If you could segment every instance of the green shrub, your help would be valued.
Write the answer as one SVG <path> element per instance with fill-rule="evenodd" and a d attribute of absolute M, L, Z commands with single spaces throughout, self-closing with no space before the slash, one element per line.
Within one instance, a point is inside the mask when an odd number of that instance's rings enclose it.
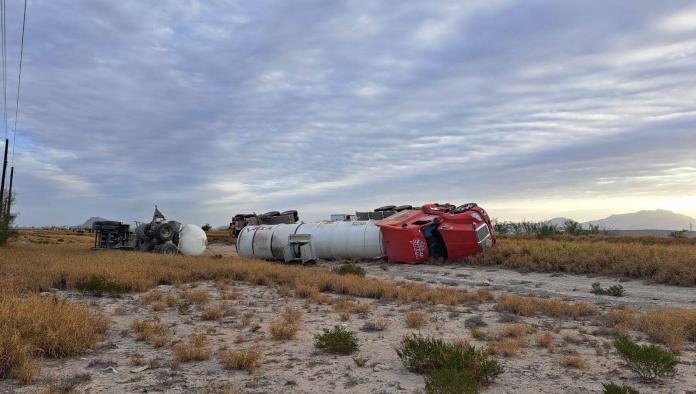
<path fill-rule="evenodd" d="M 640 394 L 638 390 L 632 387 L 627 385 L 623 385 L 619 386 L 619 385 L 612 383 L 607 384 L 603 384 L 603 394 Z"/>
<path fill-rule="evenodd" d="M 353 357 L 353 360 L 357 367 L 364 367 L 369 359 L 370 358 L 359 356 L 355 356 L 357 357 Z"/>
<path fill-rule="evenodd" d="M 93 275 L 85 279 L 81 279 L 76 283 L 75 287 L 78 291 L 92 295 L 99 296 L 105 293 L 108 294 L 120 294 L 128 292 L 130 290 L 128 286 L 121 284 L 100 276 Z"/>
<path fill-rule="evenodd" d="M 323 329 L 323 333 L 315 335 L 314 339 L 316 347 L 327 353 L 346 355 L 353 353 L 358 349 L 357 339 L 354 333 L 353 333 L 344 327 L 336 325 L 333 329 Z"/>
<path fill-rule="evenodd" d="M 332 271 L 340 275 L 344 275 L 348 274 L 355 275 L 362 277 L 366 274 L 363 268 L 353 263 L 348 263 L 346 264 L 342 264 L 341 266 L 333 268 Z"/>
<path fill-rule="evenodd" d="M 450 368 L 433 370 L 425 379 L 425 390 L 427 394 L 473 394 L 478 393 L 478 383 L 468 371 Z"/>
<path fill-rule="evenodd" d="M 619 285 L 613 285 L 606 289 L 602 288 L 599 282 L 592 283 L 592 288 L 591 292 L 595 294 L 602 295 L 608 295 L 616 297 L 620 297 L 625 294 L 625 290 L 622 285 L 618 284 Z"/>
<path fill-rule="evenodd" d="M 614 285 L 609 287 L 606 292 L 608 295 L 616 297 L 620 297 L 624 295 L 625 291 L 625 290 L 622 285 L 618 284 L 620 285 Z"/>
<path fill-rule="evenodd" d="M 670 352 L 659 346 L 651 344 L 649 345 L 640 345 L 634 342 L 628 336 L 618 336 L 614 341 L 614 346 L 619 354 L 633 371 L 634 370 L 642 379 L 649 380 L 653 380 L 659 377 L 671 377 L 675 375 L 676 369 L 679 359 Z"/>
<path fill-rule="evenodd" d="M 470 345 L 458 348 L 443 340 L 430 337 L 424 337 L 414 334 L 403 339 L 397 353 L 403 364 L 410 371 L 422 374 L 428 374 L 435 370 L 452 369 L 468 372 L 478 383 L 491 381 L 504 371 L 499 363 L 484 352 L 477 349 Z"/>
<path fill-rule="evenodd" d="M 176 305 L 177 311 L 180 315 L 188 315 L 191 311 L 191 304 L 189 301 L 185 300 L 180 302 Z"/>

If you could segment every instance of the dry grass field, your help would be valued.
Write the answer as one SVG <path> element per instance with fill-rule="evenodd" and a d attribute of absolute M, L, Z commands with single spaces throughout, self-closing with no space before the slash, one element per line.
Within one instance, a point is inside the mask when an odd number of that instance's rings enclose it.
<path fill-rule="evenodd" d="M 687 286 L 696 286 L 696 244 L 689 239 L 685 241 L 665 239 L 635 239 L 600 237 L 580 237 L 578 241 L 569 236 L 558 239 L 541 239 L 517 237 L 501 237 L 495 247 L 487 253 L 473 258 L 468 262 L 479 265 L 496 265 L 512 268 L 542 271 L 555 271 L 575 273 L 590 273 L 642 279 L 651 282 Z"/>
<path fill-rule="evenodd" d="M 483 392 L 504 392 L 513 386 L 517 392 L 601 392 L 603 383 L 629 384 L 645 392 L 686 392 L 696 386 L 696 311 L 682 304 L 669 307 L 669 287 L 661 286 L 667 307 L 646 306 L 632 298 L 633 287 L 627 282 L 627 297 L 588 296 L 578 299 L 497 288 L 486 283 L 445 282 L 448 276 L 464 278 L 464 267 L 400 266 L 360 263 L 367 271 L 366 277 L 332 272 L 336 264 L 303 267 L 232 257 L 177 257 L 127 252 L 90 252 L 91 234 L 70 234 L 59 232 L 24 232 L 19 239 L 0 252 L 0 390 L 57 393 L 71 390 L 97 392 L 278 392 L 422 392 L 435 389 L 435 379 L 449 379 L 447 373 L 427 375 L 411 372 L 395 352 L 406 335 L 415 334 L 444 340 L 456 349 L 476 349 L 501 364 L 503 371 L 498 377 L 475 384 Z M 693 246 L 598 241 L 504 240 L 477 262 L 488 265 L 554 271 L 613 274 L 687 286 L 694 283 L 674 279 L 694 270 Z M 680 359 L 674 375 L 652 380 L 640 379 L 613 349 L 612 338 L 623 333 L 642 343 L 656 343 Z M 318 334 L 337 325 L 352 333 L 356 348 L 345 355 L 329 355 L 314 346 Z M 627 268 L 638 261 L 638 252 L 646 252 L 642 264 L 657 264 L 662 257 L 675 278 L 668 278 L 666 267 L 648 275 L 641 264 L 628 274 Z M 586 249 L 589 244 L 603 248 L 604 255 Z M 571 253 L 582 263 L 572 270 Z M 486 266 L 465 268 L 486 272 Z M 443 280 L 432 283 L 433 275 Z"/>

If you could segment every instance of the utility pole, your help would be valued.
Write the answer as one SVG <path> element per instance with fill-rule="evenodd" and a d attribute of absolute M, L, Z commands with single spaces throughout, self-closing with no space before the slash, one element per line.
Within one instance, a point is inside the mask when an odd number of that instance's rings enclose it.
<path fill-rule="evenodd" d="M 2 172 L 2 178 L 0 184 L 0 221 L 4 216 L 4 192 L 5 186 L 6 170 L 8 162 L 8 153 L 9 139 L 5 138 L 4 158 Z"/>
<path fill-rule="evenodd" d="M 9 227 L 10 213 L 11 215 L 12 194 L 13 183 L 14 173 L 14 166 L 11 167 L 9 186 L 7 200 L 6 216 L 5 217 L 8 225 Z"/>

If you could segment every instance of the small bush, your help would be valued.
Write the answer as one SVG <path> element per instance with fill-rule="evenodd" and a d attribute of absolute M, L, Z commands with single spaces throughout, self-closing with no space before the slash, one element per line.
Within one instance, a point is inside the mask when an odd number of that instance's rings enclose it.
<path fill-rule="evenodd" d="M 177 306 L 177 312 L 181 315 L 188 315 L 191 311 L 191 303 L 185 300 L 183 301 L 178 303 Z"/>
<path fill-rule="evenodd" d="M 545 332 L 537 336 L 536 341 L 537 346 L 545 348 L 550 350 L 554 348 L 554 339 L 553 335 L 548 332 Z"/>
<path fill-rule="evenodd" d="M 363 268 L 353 263 L 349 263 L 343 264 L 341 266 L 333 268 L 332 271 L 340 275 L 347 275 L 345 274 L 355 275 L 360 277 L 364 277 L 366 273 Z"/>
<path fill-rule="evenodd" d="M 355 334 L 344 327 L 336 325 L 333 329 L 323 329 L 323 333 L 315 335 L 314 339 L 316 347 L 327 353 L 346 355 L 353 353 L 358 349 L 358 343 Z"/>
<path fill-rule="evenodd" d="M 614 341 L 614 346 L 619 354 L 632 370 L 636 372 L 642 379 L 649 380 L 653 380 L 660 377 L 673 377 L 676 373 L 676 366 L 679 362 L 678 358 L 668 351 L 661 347 L 656 345 L 640 345 L 634 342 L 628 336 L 618 336 Z"/>
<path fill-rule="evenodd" d="M 488 325 L 482 318 L 480 315 L 476 315 L 466 319 L 463 325 L 467 328 L 479 328 L 484 327 Z"/>
<path fill-rule="evenodd" d="M 207 338 L 204 334 L 200 334 L 191 336 L 188 343 L 181 343 L 176 345 L 173 349 L 174 361 L 177 362 L 203 361 L 209 359 L 210 355 Z"/>
<path fill-rule="evenodd" d="M 504 371 L 496 360 L 490 359 L 487 354 L 471 346 L 467 346 L 459 348 L 443 340 L 430 337 L 424 337 L 416 335 L 405 336 L 400 346 L 396 351 L 404 366 L 410 371 L 422 374 L 426 374 L 439 369 L 451 369 L 468 371 L 478 382 L 489 382 Z"/>
<path fill-rule="evenodd" d="M 565 356 L 561 358 L 560 362 L 563 367 L 568 368 L 584 369 L 588 367 L 587 361 L 583 358 L 579 356 Z"/>
<path fill-rule="evenodd" d="M 199 290 L 197 291 L 185 291 L 180 293 L 180 297 L 190 303 L 200 304 L 204 304 L 208 302 L 208 293 L 204 291 Z"/>
<path fill-rule="evenodd" d="M 580 302 L 576 303 L 565 302 L 557 299 L 549 299 L 533 297 L 527 297 L 508 294 L 503 294 L 496 298 L 496 310 L 508 312 L 524 316 L 532 316 L 540 314 L 552 317 L 568 317 L 576 319 L 597 314 L 597 309 L 594 305 Z"/>
<path fill-rule="evenodd" d="M 468 371 L 449 368 L 444 369 L 437 369 L 431 372 L 425 379 L 425 391 L 429 394 L 474 394 L 478 393 L 479 384 Z"/>
<path fill-rule="evenodd" d="M 272 322 L 269 327 L 269 331 L 273 339 L 278 340 L 288 340 L 294 338 L 296 334 L 299 330 L 302 317 L 302 311 L 288 306 L 281 315 L 280 318 Z"/>
<path fill-rule="evenodd" d="M 623 385 L 619 386 L 618 384 L 610 383 L 606 384 L 603 384 L 603 394 L 640 394 L 638 390 L 632 387 L 627 385 Z"/>
<path fill-rule="evenodd" d="M 262 353 L 258 345 L 247 349 L 221 351 L 218 356 L 219 361 L 227 368 L 233 370 L 243 370 L 252 373 L 261 365 L 262 359 Z"/>
<path fill-rule="evenodd" d="M 134 333 L 137 340 L 144 341 L 157 348 L 166 346 L 170 342 L 172 334 L 168 327 L 165 324 L 155 321 L 134 320 L 132 324 L 131 328 Z"/>
<path fill-rule="evenodd" d="M 80 292 L 96 296 L 100 296 L 104 294 L 122 294 L 130 291 L 130 288 L 127 286 L 108 279 L 101 276 L 92 275 L 92 276 L 76 281 L 75 288 Z"/>
<path fill-rule="evenodd" d="M 536 330 L 533 326 L 523 323 L 516 323 L 514 324 L 508 324 L 503 326 L 498 333 L 498 337 L 515 338 L 521 338 L 535 332 Z"/>
<path fill-rule="evenodd" d="M 363 331 L 370 332 L 379 331 L 383 331 L 387 329 L 391 325 L 391 321 L 387 319 L 382 318 L 375 321 L 369 321 L 365 322 L 361 329 Z"/>
<path fill-rule="evenodd" d="M 492 343 L 488 345 L 487 350 L 490 354 L 496 355 L 504 357 L 513 357 L 519 354 L 519 353 L 526 345 L 526 341 L 522 339 L 504 338 Z"/>
<path fill-rule="evenodd" d="M 269 331 L 271 336 L 274 340 L 286 340 L 293 339 L 299 330 L 299 324 L 295 323 L 288 323 L 282 319 L 278 319 L 271 323 L 269 327 Z"/>
<path fill-rule="evenodd" d="M 617 297 L 621 297 L 625 294 L 625 290 L 622 285 L 618 284 L 620 285 L 614 285 L 610 286 L 607 290 L 607 294 L 611 296 Z"/>
<path fill-rule="evenodd" d="M 405 323 L 408 328 L 419 328 L 426 324 L 428 317 L 424 312 L 416 311 L 412 311 L 405 314 Z"/>
<path fill-rule="evenodd" d="M 223 315 L 223 311 L 221 307 L 216 305 L 214 306 L 210 306 L 205 308 L 202 312 L 201 316 L 203 320 L 210 321 L 215 321 L 220 319 Z"/>
<path fill-rule="evenodd" d="M 361 356 L 355 356 L 357 357 L 353 357 L 353 360 L 357 367 L 364 367 L 367 362 L 369 359 L 369 358 Z"/>
<path fill-rule="evenodd" d="M 625 294 L 625 290 L 622 285 L 612 285 L 607 289 L 603 289 L 598 281 L 592 284 L 592 288 L 591 292 L 598 295 L 608 295 L 616 297 L 620 297 Z"/>

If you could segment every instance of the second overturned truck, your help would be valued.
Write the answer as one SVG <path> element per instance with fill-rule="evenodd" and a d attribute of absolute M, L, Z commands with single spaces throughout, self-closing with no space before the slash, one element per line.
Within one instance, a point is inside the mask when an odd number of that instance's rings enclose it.
<path fill-rule="evenodd" d="M 277 260 L 310 262 L 319 259 L 333 260 L 346 259 L 378 259 L 386 257 L 392 263 L 421 264 L 432 258 L 456 261 L 486 250 L 496 242 L 491 221 L 485 210 L 473 202 L 458 206 L 447 204 L 427 204 L 418 209 L 405 209 L 381 220 L 260 225 L 245 226 L 240 232 L 237 239 L 237 249 L 240 256 Z"/>

